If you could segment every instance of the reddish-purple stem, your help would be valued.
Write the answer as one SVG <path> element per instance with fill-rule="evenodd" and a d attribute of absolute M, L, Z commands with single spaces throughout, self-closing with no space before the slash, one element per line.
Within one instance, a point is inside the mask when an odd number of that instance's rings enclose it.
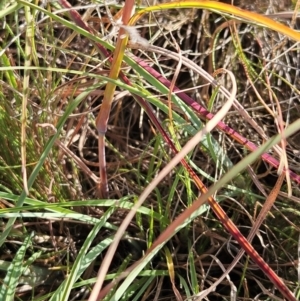
<path fill-rule="evenodd" d="M 137 95 L 134 95 L 135 99 L 137 100 L 140 105 L 145 111 L 152 122 L 157 128 L 162 135 L 164 139 L 172 149 L 174 153 L 177 153 L 177 149 L 170 138 L 161 125 L 148 102 L 147 102 L 141 97 Z M 74 10 L 67 0 L 59 0 L 62 6 L 69 9 L 70 14 L 75 23 L 80 27 L 84 29 L 92 34 L 94 34 L 93 30 L 83 21 L 79 13 L 75 10 Z M 94 43 L 95 45 L 104 56 L 107 57 L 110 63 L 113 62 L 109 51 L 99 43 Z M 125 84 L 132 86 L 131 82 L 121 70 L 120 77 Z M 185 160 L 182 160 L 183 165 L 191 171 L 189 172 L 193 172 Z"/>
<path fill-rule="evenodd" d="M 196 102 L 186 94 L 183 92 L 179 92 L 181 91 L 178 87 L 174 87 L 173 92 L 196 112 L 203 118 L 211 119 L 215 116 L 208 111 L 198 103 Z M 224 122 L 220 121 L 217 127 L 222 131 L 231 137 L 252 152 L 259 148 L 253 143 L 228 126 Z M 167 87 L 170 87 L 170 82 L 145 62 L 141 58 L 135 57 L 136 62 L 164 85 Z M 275 158 L 265 152 L 262 156 L 262 159 L 277 169 L 280 163 Z M 300 176 L 293 172 L 294 171 L 289 170 L 290 175 L 293 180 L 300 184 Z"/>
<path fill-rule="evenodd" d="M 251 151 L 255 151 L 257 148 L 257 146 L 224 123 L 225 122 L 220 121 L 217 127 L 222 131 L 244 146 Z M 180 92 L 180 88 L 174 87 L 173 91 L 177 92 L 177 96 L 181 98 L 186 104 L 190 106 L 203 118 L 211 119 L 215 116 L 183 92 Z M 150 106 L 144 99 L 140 97 L 135 95 L 135 97 L 140 104 L 145 110 L 151 120 L 158 129 L 174 151 L 176 152 L 176 149 L 169 137 L 161 126 Z M 92 34 L 94 34 L 94 32 L 82 19 L 79 13 L 75 10 L 73 10 L 71 5 L 65 0 L 59 0 L 62 6 L 70 9 L 70 14 L 76 24 Z M 136 57 L 136 62 L 158 80 L 167 87 L 170 87 L 170 82 L 141 59 Z M 274 167 L 278 168 L 280 163 L 274 158 L 270 155 L 266 153 L 262 154 L 262 159 L 267 162 Z M 100 52 L 111 61 L 110 52 L 104 47 L 99 43 L 94 43 Z M 289 170 L 291 179 L 295 181 L 300 185 L 300 176 L 293 172 L 294 171 Z M 120 76 L 123 82 L 131 86 L 129 79 L 121 71 Z"/>
<path fill-rule="evenodd" d="M 150 106 L 144 99 L 136 95 L 133 95 L 139 103 L 145 110 L 151 120 L 161 133 L 163 137 L 176 154 L 177 150 L 169 137 L 166 133 L 157 119 Z M 180 91 L 180 88 L 174 87 L 173 91 L 188 105 L 189 105 L 203 118 L 211 119 L 215 116 L 197 103 L 187 95 Z M 243 145 L 247 147 L 251 151 L 257 150 L 257 146 L 253 143 L 249 141 L 222 122 L 219 121 L 218 128 Z M 62 6 L 70 9 L 70 14 L 76 24 L 91 33 L 94 34 L 93 30 L 82 20 L 80 15 L 76 12 L 66 0 L 59 0 Z M 170 82 L 139 58 L 135 60 L 146 70 L 168 88 L 170 86 Z M 262 159 L 276 168 L 279 166 L 279 162 L 274 158 L 268 154 L 262 154 Z M 99 43 L 95 43 L 96 46 L 104 56 L 106 56 L 111 63 L 110 53 Z M 195 174 L 185 160 L 181 160 L 182 164 L 187 168 L 191 176 L 195 178 Z M 241 239 L 242 235 L 237 228 L 237 233 L 228 227 L 228 231 L 234 236 Z M 300 176 L 289 170 L 292 179 L 299 183 L 300 183 Z M 259 255 L 258 258 L 253 258 L 264 272 L 266 267 L 261 264 L 262 259 Z M 131 85 L 129 80 L 121 71 L 120 77 L 126 84 Z M 244 243 L 240 243 L 250 256 L 253 257 L 253 254 L 247 248 L 247 241 L 245 247 Z M 272 271 L 272 277 L 278 277 L 272 269 L 268 269 L 267 273 L 271 278 L 270 271 Z M 278 290 L 283 288 L 275 282 L 278 286 Z M 228 220 L 229 218 L 224 211 L 224 215 Z M 283 289 L 282 292 L 286 297 L 285 291 Z M 287 298 L 290 300 L 296 300 L 293 298 Z M 216 202 L 215 206 L 220 207 Z M 286 287 L 285 290 L 289 291 Z M 226 222 L 224 225 L 226 227 Z"/>

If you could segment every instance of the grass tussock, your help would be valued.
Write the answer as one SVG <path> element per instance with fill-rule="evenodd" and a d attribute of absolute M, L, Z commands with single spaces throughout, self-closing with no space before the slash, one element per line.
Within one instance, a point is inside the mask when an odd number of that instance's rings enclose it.
<path fill-rule="evenodd" d="M 290 1 L 256 1 L 252 5 L 245 1 L 223 1 L 249 11 L 249 18 L 235 17 L 219 9 L 182 8 L 171 3 L 155 7 L 138 19 L 145 8 L 156 3 L 138 3 L 135 11 L 136 25 L 127 28 L 117 20 L 128 13 L 128 2 L 124 6 L 118 2 L 51 1 L 31 2 L 20 0 L 15 2 L 3 1 L 0 13 L 0 195 L 0 300 L 96 300 L 93 293 L 105 300 L 252 300 L 296 300 L 300 295 L 298 274 L 300 153 L 299 40 L 295 41 L 299 24 L 296 12 L 298 3 Z M 230 218 L 241 234 L 247 237 L 257 226 L 266 201 L 275 203 L 263 216 L 263 222 L 250 245 L 283 282 L 282 286 L 251 257 L 252 248 L 238 260 L 227 275 L 226 271 L 240 250 L 249 250 L 232 233 L 226 219 Z M 229 111 L 213 130 L 206 133 L 193 149 L 156 184 L 151 184 L 174 157 L 199 130 L 204 128 L 226 104 L 230 98 L 235 99 Z M 251 22 L 251 12 L 266 14 L 285 26 L 289 36 L 275 30 L 271 25 Z M 138 208 L 121 235 L 116 250 L 111 248 L 132 209 L 144 196 L 145 200 Z M 289 170 L 282 185 L 278 185 L 281 171 Z M 103 264 L 110 255 L 111 261 L 106 274 Z M 95 284 L 102 277 L 101 290 L 95 292 Z M 223 208 L 227 215 L 222 221 L 218 214 Z M 210 292 L 209 288 L 222 277 L 219 285 Z M 289 298 L 285 288 L 294 294 L 296 299 Z M 146 187 L 151 192 L 145 197 Z M 203 197 L 209 188 L 209 197 Z"/>

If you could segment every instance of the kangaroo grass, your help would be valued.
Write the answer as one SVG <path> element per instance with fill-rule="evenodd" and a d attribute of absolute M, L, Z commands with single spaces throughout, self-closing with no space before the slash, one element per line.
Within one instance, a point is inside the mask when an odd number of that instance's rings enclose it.
<path fill-rule="evenodd" d="M 282 293 L 284 291 L 286 292 L 283 294 L 287 294 L 285 295 L 290 297 L 288 298 L 294 298 L 292 296 L 288 291 L 288 290 L 285 291 L 285 289 L 282 289 Z M 282 282 L 280 285 L 279 283 L 277 284 L 283 288 L 284 287 Z M 96 295 L 94 296 L 92 294 L 91 299 L 92 301 L 93 297 L 94 299 Z M 278 194 L 278 190 L 276 193 Z M 106 267 L 107 269 L 109 268 L 107 267 Z M 270 277 L 273 278 L 273 277 L 274 276 Z M 103 279 L 102 277 L 101 279 Z M 280 185 L 279 186 L 280 188 Z"/>
<path fill-rule="evenodd" d="M 147 263 L 156 253 L 158 249 L 162 248 L 164 244 L 168 241 L 169 237 L 173 235 L 193 219 L 197 217 L 202 204 L 208 199 L 211 206 L 214 208 L 210 197 L 213 193 L 216 190 L 223 185 L 222 181 L 218 181 L 215 185 L 207 190 L 207 192 L 194 202 L 185 212 L 178 216 L 176 220 L 162 233 L 148 251 L 145 256 L 133 265 L 122 275 L 105 288 L 99 293 L 98 298 L 102 298 L 109 292 L 112 287 L 126 276 L 126 280 L 116 293 L 115 298 L 119 299 L 128 283 L 134 279 Z M 290 300 L 297 300 L 285 285 L 263 260 L 260 256 L 256 257 L 257 253 L 250 244 L 245 244 L 240 240 L 242 236 L 235 233 L 239 232 L 237 228 L 234 230 L 238 232 L 231 232 L 231 226 L 235 227 L 225 213 L 223 213 L 224 220 L 221 216 L 220 209 L 217 205 L 215 213 L 223 222 L 223 224 L 244 247 L 250 247 L 251 250 L 246 249 L 249 255 L 265 272 L 269 277 L 273 277 L 277 279 L 278 283 L 276 284 L 281 293 Z M 256 158 L 257 154 L 261 154 L 267 149 L 280 141 L 282 135 L 277 135 L 277 137 L 269 140 L 267 143 L 245 158 L 240 162 L 225 175 L 223 179 L 225 181 L 229 180 L 233 177 L 245 167 L 245 162 L 249 163 Z M 285 131 L 285 135 L 288 136 L 297 131 L 300 125 L 300 121 L 297 121 Z M 150 185 L 144 193 L 143 198 L 147 197 L 147 195 L 151 187 Z M 203 292 L 203 298 L 209 291 L 211 290 Z M 235 265 L 235 259 L 233 263 L 229 270 Z M 249 235 L 251 236 L 257 231 L 255 231 Z M 241 251 L 237 257 L 237 258 L 241 256 Z M 202 294 L 198 296 L 202 300 Z M 282 181 L 284 175 L 280 176 Z M 128 214 L 128 220 L 131 218 Z M 270 197 L 274 197 L 273 193 Z M 278 187 L 276 187 L 275 194 Z M 243 253 L 246 250 L 242 250 Z"/>
<path fill-rule="evenodd" d="M 94 13 L 105 16 L 100 22 L 102 38 L 66 0 L 38 6 L 30 2 L 17 0 L 16 4 L 7 2 L 0 14 L 8 20 L 5 26 L 10 35 L 5 36 L 5 44 L 0 56 L 2 84 L 0 113 L 3 117 L 3 139 L 7 146 L 1 157 L 2 169 L 9 173 L 9 185 L 2 179 L 0 195 L 11 208 L 0 209 L 1 216 L 5 221 L 0 239 L 0 244 L 3 248 L 12 237 L 18 237 L 23 246 L 16 251 L 13 261 L 0 262 L 7 274 L 0 289 L 2 298 L 13 300 L 19 284 L 28 282 L 25 267 L 36 267 L 35 261 L 44 255 L 35 245 L 43 236 L 30 233 L 32 223 L 49 221 L 50 237 L 54 238 L 52 225 L 56 222 L 80 225 L 91 225 L 81 241 L 71 240 L 67 251 L 58 250 L 58 242 L 53 242 L 56 253 L 63 262 L 54 261 L 64 275 L 51 294 L 44 294 L 42 299 L 57 300 L 83 299 L 130 300 L 148 299 L 154 287 L 158 298 L 166 283 L 165 279 L 170 279 L 170 287 L 177 300 L 193 297 L 197 300 L 206 298 L 226 276 L 232 292 L 236 290 L 234 281 L 229 278 L 229 271 L 235 267 L 245 251 L 287 300 L 294 300 L 295 283 L 284 283 L 258 253 L 252 241 L 275 200 L 287 190 L 282 184 L 286 173 L 296 184 L 300 184 L 300 176 L 285 166 L 271 192 L 266 194 L 266 200 L 247 237 L 229 217 L 239 218 L 233 204 L 226 214 L 218 202 L 225 206 L 229 195 L 236 196 L 236 203 L 243 202 L 244 196 L 255 201 L 262 198 L 250 184 L 243 190 L 237 189 L 237 182 L 246 180 L 245 168 L 260 157 L 268 164 L 280 170 L 280 163 L 270 151 L 284 154 L 286 146 L 284 140 L 300 129 L 298 120 L 284 130 L 283 120 L 278 121 L 279 134 L 275 138 L 265 135 L 265 144 L 259 147 L 222 122 L 218 112 L 215 116 L 173 84 L 177 75 L 179 82 L 183 68 L 170 82 L 144 60 L 133 55 L 127 46 L 127 39 L 131 40 L 129 46 L 147 52 L 150 58 L 154 53 L 160 56 L 157 60 L 159 70 L 163 70 L 163 56 L 176 61 L 196 73 L 214 88 L 208 103 L 215 105 L 220 98 L 228 99 L 251 126 L 255 126 L 237 100 L 236 91 L 230 92 L 221 83 L 229 80 L 224 76 L 216 78 L 182 55 L 150 44 L 133 26 L 145 13 L 173 9 L 200 8 L 217 13 L 228 20 L 233 18 L 255 26 L 264 27 L 297 41 L 300 37 L 298 32 L 265 16 L 242 10 L 233 6 L 213 1 L 189 1 L 165 3 L 139 10 L 130 20 L 134 2 L 128 0 L 115 16 L 122 16 L 123 24 L 119 24 L 109 11 L 120 7 L 103 3 L 94 11 L 94 5 L 84 17 L 96 20 Z M 240 245 L 240 250 L 230 265 L 225 265 L 217 280 L 199 280 L 198 253 L 202 256 L 209 249 L 210 239 L 205 239 L 205 227 L 199 231 L 199 241 L 191 234 L 200 223 L 209 226 L 210 213 L 206 201 L 217 218 L 212 228 L 226 229 Z M 150 121 L 155 127 L 150 126 L 151 142 L 138 139 L 131 144 L 131 129 L 126 114 L 127 100 L 120 90 L 129 91 L 147 116 L 139 123 L 144 126 Z M 267 64 L 255 64 L 248 61 L 239 42 L 239 30 L 232 27 L 231 38 L 234 50 L 247 69 L 254 68 L 249 78 L 254 88 L 259 80 L 268 88 L 273 85 L 261 76 L 269 77 Z M 212 130 L 215 126 L 252 153 L 236 163 Z M 102 59 L 96 59 L 91 55 L 68 49 L 78 34 L 87 38 L 94 45 L 93 54 L 100 53 Z M 83 174 L 90 181 L 100 199 L 92 200 L 90 193 L 85 201 L 80 193 L 71 194 L 76 181 L 82 183 Z M 62 193 L 66 171 L 60 163 L 62 158 L 72 160 L 74 182 L 67 181 L 69 189 Z M 52 24 L 53 20 L 74 31 L 64 42 L 56 38 L 57 30 Z M 184 241 L 187 265 L 182 265 L 176 244 L 179 240 L 179 234 Z M 213 167 L 213 171 L 206 170 L 196 160 L 199 149 Z M 125 121 L 121 127 L 128 127 L 125 151 L 114 135 L 122 138 L 123 128 L 117 126 L 123 117 Z M 103 22 L 111 22 L 113 32 L 119 31 L 114 48 Z M 88 130 L 98 141 L 97 156 L 85 138 Z M 186 139 L 196 136 L 200 128 L 204 137 L 187 150 Z M 125 241 L 136 251 L 128 255 L 123 248 L 121 254 L 115 247 Z M 57 68 L 61 51 L 67 57 L 73 57 L 64 68 Z M 15 30 L 21 7 L 25 9 L 25 24 Z M 42 58 L 36 46 L 52 49 L 50 55 Z M 177 169 L 167 163 L 174 156 L 183 165 Z M 109 185 L 116 188 L 117 199 L 107 200 L 112 191 L 108 191 Z M 13 61 L 10 54 L 12 45 L 17 47 L 18 59 Z M 113 279 L 102 290 L 93 283 Z M 243 289 L 241 280 L 236 298 L 246 297 Z M 245 264 L 242 277 L 246 282 L 251 277 Z M 46 269 L 37 269 L 36 272 L 44 282 Z M 34 94 L 40 97 L 43 108 L 31 99 Z M 116 162 L 107 162 L 106 150 L 112 154 Z M 290 230 L 284 227 L 279 237 L 289 236 Z M 54 204 L 50 204 L 51 191 L 57 191 Z M 256 286 L 264 289 L 258 277 L 253 276 Z M 253 169 L 252 176 L 259 182 L 259 172 Z M 273 69 L 274 76 L 285 80 L 282 74 Z M 82 60 L 77 71 L 74 63 L 78 57 Z M 7 101 L 10 96 L 16 103 L 12 108 Z M 94 273 L 100 265 L 99 261 L 103 264 L 96 279 Z M 285 196 L 287 201 L 299 201 L 296 197 Z M 154 178 L 157 183 L 148 185 L 145 193 L 140 193 Z M 120 191 L 117 182 L 121 180 L 124 188 Z M 114 98 L 120 97 L 118 105 L 114 107 Z M 177 271 L 184 267 L 187 277 Z M 212 260 L 217 260 L 215 253 L 209 253 Z M 296 242 L 291 239 L 287 242 L 295 247 Z M 280 256 L 286 257 L 288 252 L 280 251 Z M 158 174 L 161 168 L 166 172 L 164 176 Z M 100 112 L 93 115 L 101 103 Z M 135 118 L 134 112 L 129 112 L 130 118 Z M 133 191 L 138 194 L 123 197 Z M 139 239 L 148 246 L 145 250 Z M 38 300 L 33 292 L 31 300 Z M 184 149 L 186 156 L 179 157 Z M 69 249 L 74 249 L 71 259 Z M 65 9 L 60 11 L 58 2 Z M 131 158 L 134 151 L 138 158 Z M 146 199 L 147 205 L 139 206 Z M 216 119 L 216 124 L 207 130 Z M 130 213 L 124 216 L 125 208 Z M 279 101 L 276 111 L 281 109 Z M 17 162 L 11 158 L 21 158 Z M 259 73 L 265 67 L 265 73 Z M 95 169 L 98 164 L 100 172 Z"/>

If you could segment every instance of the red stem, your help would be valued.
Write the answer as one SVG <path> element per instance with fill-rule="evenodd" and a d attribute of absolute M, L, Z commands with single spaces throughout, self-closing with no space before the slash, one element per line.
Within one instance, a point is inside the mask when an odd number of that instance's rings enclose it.
<path fill-rule="evenodd" d="M 252 152 L 259 148 L 253 143 L 228 126 L 224 122 L 220 121 L 217 126 L 219 129 L 225 133 Z M 196 112 L 203 118 L 211 119 L 215 116 L 208 111 L 198 103 L 196 102 L 186 94 L 183 92 L 179 92 L 181 91 L 178 87 L 174 87 L 173 92 L 176 92 L 176 95 L 180 98 Z M 170 87 L 171 83 L 159 73 L 151 67 L 141 59 L 137 57 L 135 57 L 136 62 L 164 85 L 167 87 Z M 261 157 L 265 161 L 277 169 L 278 169 L 280 163 L 275 158 L 265 152 Z M 290 170 L 288 170 L 290 174 L 291 178 L 299 184 L 300 184 L 300 176 Z"/>
<path fill-rule="evenodd" d="M 245 238 L 219 205 L 212 197 L 209 197 L 209 203 L 215 213 L 223 225 L 240 244 L 248 254 L 258 265 L 288 300 L 296 300 L 289 290 L 276 274 L 258 254 L 249 242 Z M 154 123 L 174 152 L 177 153 L 177 150 L 172 142 L 156 118 L 149 104 L 139 96 L 133 95 L 139 103 L 146 111 L 150 119 Z M 178 93 L 177 94 L 186 104 L 191 106 L 202 118 L 212 119 L 214 115 L 208 111 L 176 87 L 174 87 L 173 91 Z M 218 128 L 240 143 L 245 146 L 251 151 L 258 149 L 256 145 L 245 138 L 222 122 L 219 121 Z M 63 6 L 70 9 L 70 13 L 76 24 L 91 33 L 94 34 L 93 30 L 82 20 L 80 15 L 76 12 L 66 0 L 59 0 Z M 146 70 L 166 86 L 170 87 L 170 82 L 139 58 L 135 60 Z M 203 184 L 184 159 L 181 163 L 187 168 L 191 176 L 195 179 L 198 184 L 197 186 L 203 191 Z M 262 159 L 276 168 L 279 166 L 279 162 L 274 158 L 268 154 L 262 154 Z M 95 43 L 99 50 L 111 61 L 110 53 L 99 43 Z M 289 170 L 292 179 L 299 183 L 300 183 L 300 176 Z M 126 84 L 131 85 L 129 80 L 121 71 L 120 77 Z M 155 242 L 154 245 L 157 245 L 161 237 L 165 235 L 165 230 Z M 183 214 L 181 214 L 174 222 L 179 222 Z M 188 210 L 194 211 L 195 202 Z M 104 288 L 100 294 L 104 292 L 106 288 Z"/>

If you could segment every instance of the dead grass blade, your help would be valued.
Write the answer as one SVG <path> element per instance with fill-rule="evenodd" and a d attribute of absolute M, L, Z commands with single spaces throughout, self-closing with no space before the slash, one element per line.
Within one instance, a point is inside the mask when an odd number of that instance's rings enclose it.
<path fill-rule="evenodd" d="M 196 135 L 189 140 L 186 144 L 174 157 L 145 189 L 134 206 L 125 218 L 116 234 L 113 242 L 110 246 L 106 255 L 100 267 L 96 284 L 92 292 L 97 291 L 93 296 L 97 296 L 101 290 L 105 277 L 118 245 L 128 226 L 135 214 L 137 209 L 141 206 L 146 199 L 153 190 L 172 170 L 189 152 L 193 150 L 196 145 L 200 142 L 204 135 L 211 132 L 226 114 L 232 105 L 234 101 L 237 89 L 237 88 L 234 76 L 230 71 L 225 70 L 229 75 L 232 81 L 233 89 L 230 97 L 220 111 L 208 122 L 204 128 L 199 131 Z M 171 236 L 176 226 L 172 224 L 172 229 L 168 228 L 167 236 Z M 153 250 L 160 240 L 159 238 L 152 246 L 151 249 Z M 187 210 L 182 218 L 184 220 L 187 218 L 188 210 Z M 202 205 L 197 202 L 197 209 Z M 182 220 L 176 219 L 176 224 Z M 95 298 L 88 301 L 94 301 L 98 299 Z M 224 72 L 224 70 L 220 70 L 220 72 Z"/>
<path fill-rule="evenodd" d="M 222 120 L 217 124 L 217 127 L 233 139 L 253 152 L 257 149 L 256 145 L 225 124 Z M 215 116 L 179 89 L 175 86 L 174 92 L 179 97 L 202 117 L 207 119 L 211 119 Z M 135 49 L 142 49 L 162 54 L 175 60 L 180 60 L 177 53 L 172 52 L 156 46 L 150 45 L 146 48 L 142 45 L 138 43 L 133 45 L 130 40 L 128 46 Z M 218 85 L 214 78 L 204 70 L 188 59 L 182 56 L 182 62 L 187 66 L 199 74 L 215 87 L 219 86 Z M 135 56 L 132 56 L 135 61 L 139 64 L 153 76 L 167 87 L 170 87 L 171 83 L 143 61 Z M 250 116 L 238 102 L 239 101 L 234 101 L 234 106 L 243 117 L 245 117 L 245 121 L 249 122 L 254 127 L 255 127 Z M 262 155 L 262 159 L 277 169 L 279 168 L 280 164 L 276 159 L 269 154 L 265 153 Z M 284 169 L 285 172 L 289 173 L 290 178 L 300 184 L 300 176 L 289 169 Z M 219 87 L 221 94 L 222 92 L 228 98 L 230 93 L 225 87 L 221 86 Z M 272 148 L 279 154 L 281 158 L 282 150 L 277 145 Z"/>

